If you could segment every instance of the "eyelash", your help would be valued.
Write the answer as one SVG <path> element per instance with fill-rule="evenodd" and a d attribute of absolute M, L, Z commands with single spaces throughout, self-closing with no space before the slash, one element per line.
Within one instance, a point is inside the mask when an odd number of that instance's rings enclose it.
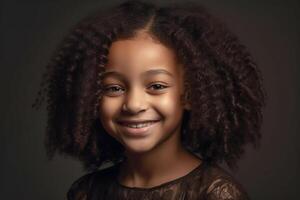
<path fill-rule="evenodd" d="M 110 91 L 113 89 L 121 89 L 123 88 L 117 85 L 113 85 L 115 86 L 109 86 L 104 89 L 105 92 L 110 92 L 115 93 L 115 91 Z M 168 88 L 168 86 L 162 84 L 158 84 L 159 83 L 155 84 L 151 84 L 150 87 L 147 88 L 151 88 L 151 87 L 153 88 L 153 86 L 159 86 L 159 88 L 157 89 L 153 89 L 155 90 L 162 90 Z M 118 92 L 117 90 L 116 92 Z"/>

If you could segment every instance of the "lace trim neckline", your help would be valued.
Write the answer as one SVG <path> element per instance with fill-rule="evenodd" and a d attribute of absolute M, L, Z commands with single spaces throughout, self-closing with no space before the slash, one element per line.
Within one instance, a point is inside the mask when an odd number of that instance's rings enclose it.
<path fill-rule="evenodd" d="M 132 187 L 126 186 L 118 182 L 117 175 L 116 175 L 114 179 L 115 184 L 116 184 L 121 188 L 129 190 L 143 191 L 147 191 L 156 190 L 165 187 L 169 185 L 175 184 L 182 181 L 195 174 L 196 172 L 201 171 L 205 164 L 203 161 L 200 164 L 188 173 L 187 174 L 172 180 L 166 182 L 159 185 L 147 188 L 139 187 Z M 119 165 L 117 168 L 117 172 L 119 167 Z"/>

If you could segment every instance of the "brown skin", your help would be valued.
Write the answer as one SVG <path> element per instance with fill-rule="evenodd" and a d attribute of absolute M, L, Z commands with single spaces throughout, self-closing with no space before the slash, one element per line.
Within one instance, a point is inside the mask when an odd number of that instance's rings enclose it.
<path fill-rule="evenodd" d="M 119 73 L 119 77 L 108 73 L 103 80 L 105 92 L 99 106 L 101 122 L 106 131 L 125 147 L 126 162 L 122 163 L 118 179 L 121 184 L 131 187 L 138 187 L 149 188 L 178 178 L 187 174 L 201 163 L 201 160 L 186 150 L 181 143 L 180 138 L 180 132 L 183 110 L 190 107 L 182 101 L 182 96 L 184 92 L 183 81 L 184 74 L 183 67 L 178 63 L 174 52 L 162 44 L 156 41 L 147 33 L 141 31 L 133 38 L 115 41 L 111 46 L 109 51 L 108 62 L 106 68 L 108 72 L 114 71 Z M 144 136 L 136 136 L 128 135 L 128 129 L 119 123 L 120 120 L 160 120 L 152 125 Z M 167 71 L 170 75 L 161 72 L 157 73 L 144 73 L 150 70 L 156 70 L 161 69 Z"/>

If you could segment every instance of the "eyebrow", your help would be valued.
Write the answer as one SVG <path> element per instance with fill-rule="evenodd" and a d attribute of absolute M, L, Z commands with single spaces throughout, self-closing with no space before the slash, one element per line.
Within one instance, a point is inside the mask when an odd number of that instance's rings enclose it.
<path fill-rule="evenodd" d="M 142 73 L 142 76 L 151 75 L 164 74 L 169 76 L 173 78 L 173 77 L 172 73 L 169 72 L 163 69 L 153 69 Z M 108 76 L 113 76 L 119 79 L 124 80 L 124 78 L 122 74 L 116 71 L 105 71 L 102 75 L 101 74 L 102 78 L 106 78 Z"/>

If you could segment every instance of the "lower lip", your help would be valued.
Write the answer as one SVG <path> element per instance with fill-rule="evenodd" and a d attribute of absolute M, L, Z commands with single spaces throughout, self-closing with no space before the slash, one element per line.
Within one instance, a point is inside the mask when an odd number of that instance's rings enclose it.
<path fill-rule="evenodd" d="M 126 135 L 130 136 L 141 137 L 148 135 L 150 129 L 151 129 L 155 126 L 156 126 L 158 122 L 159 122 L 161 121 L 157 121 L 145 127 L 139 128 L 133 128 L 120 124 Z"/>

